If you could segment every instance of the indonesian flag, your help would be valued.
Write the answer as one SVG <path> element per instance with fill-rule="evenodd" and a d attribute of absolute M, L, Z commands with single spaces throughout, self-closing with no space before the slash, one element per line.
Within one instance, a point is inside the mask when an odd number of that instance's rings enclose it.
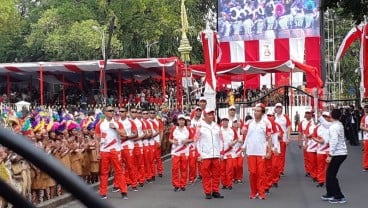
<path fill-rule="evenodd" d="M 361 38 L 363 26 L 363 24 L 359 24 L 361 25 L 355 27 L 350 30 L 343 40 L 336 55 L 335 62 L 336 64 L 346 52 L 347 50 L 354 41 L 359 40 L 359 38 Z"/>
<path fill-rule="evenodd" d="M 361 38 L 360 60 L 361 78 L 362 79 L 361 83 L 363 84 L 364 88 L 364 98 L 368 98 L 368 23 L 366 23 L 363 28 L 363 32 Z"/>
<path fill-rule="evenodd" d="M 219 43 L 217 37 L 217 33 L 208 28 L 201 34 L 201 35 L 203 46 L 204 57 L 206 70 L 205 83 L 204 97 L 207 99 L 207 106 L 211 108 L 215 108 L 216 106 L 216 91 L 215 91 L 217 86 L 215 72 L 216 74 L 216 67 L 220 60 L 221 56 L 221 51 L 219 45 Z"/>

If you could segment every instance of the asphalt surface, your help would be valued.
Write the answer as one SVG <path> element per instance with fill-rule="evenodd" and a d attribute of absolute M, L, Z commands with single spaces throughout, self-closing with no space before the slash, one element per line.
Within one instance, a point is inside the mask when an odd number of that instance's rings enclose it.
<path fill-rule="evenodd" d="M 362 172 L 361 163 L 361 146 L 349 146 L 349 156 L 342 165 L 338 176 L 341 188 L 347 200 L 347 204 L 331 204 L 320 199 L 321 195 L 325 194 L 325 188 L 317 188 L 310 178 L 304 177 L 304 169 L 301 150 L 298 148 L 296 142 L 292 142 L 289 146 L 287 152 L 287 160 L 285 176 L 281 178 L 278 188 L 271 189 L 271 193 L 266 200 L 252 200 L 248 198 L 249 194 L 248 174 L 245 163 L 244 170 L 245 184 L 234 184 L 233 190 L 220 190 L 225 197 L 224 199 L 216 199 L 206 200 L 202 191 L 202 187 L 201 180 L 192 185 L 188 185 L 186 191 L 174 192 L 171 183 L 171 159 L 165 162 L 165 170 L 163 178 L 159 178 L 152 184 L 147 184 L 137 192 L 130 191 L 128 194 L 129 200 L 123 200 L 119 193 L 115 193 L 109 192 L 107 201 L 115 207 L 144 208 L 186 208 L 190 207 L 197 208 L 231 208 L 235 207 L 250 208 L 327 208 L 331 207 L 367 208 L 368 200 L 367 192 L 368 188 L 368 172 Z M 78 201 L 74 201 L 59 207 L 71 207 L 75 208 L 84 207 Z"/>

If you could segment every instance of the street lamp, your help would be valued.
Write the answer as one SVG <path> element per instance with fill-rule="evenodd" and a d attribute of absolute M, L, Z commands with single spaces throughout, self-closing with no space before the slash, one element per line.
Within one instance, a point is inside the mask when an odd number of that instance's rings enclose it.
<path fill-rule="evenodd" d="M 105 39 L 105 35 L 104 31 L 102 31 L 99 27 L 95 26 L 92 26 L 92 29 L 97 32 L 101 34 L 101 39 L 102 43 L 101 44 L 102 56 L 105 61 L 106 51 Z"/>
<path fill-rule="evenodd" d="M 150 49 L 152 45 L 160 43 L 158 42 L 160 41 L 156 41 L 152 43 L 149 43 L 148 40 L 146 44 L 147 50 L 146 54 L 147 53 L 146 57 L 147 55 L 147 58 L 150 58 Z"/>

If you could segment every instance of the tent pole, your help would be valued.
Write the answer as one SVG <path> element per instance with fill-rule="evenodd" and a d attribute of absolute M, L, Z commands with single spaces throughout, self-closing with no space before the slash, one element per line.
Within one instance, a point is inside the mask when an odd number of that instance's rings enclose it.
<path fill-rule="evenodd" d="M 162 103 L 165 103 L 166 93 L 166 78 L 165 67 L 165 63 L 162 68 L 162 85 L 163 101 Z"/>
<path fill-rule="evenodd" d="M 82 72 L 78 75 L 80 75 L 80 79 L 79 86 L 80 90 L 83 91 L 83 82 L 84 72 Z"/>
<path fill-rule="evenodd" d="M 11 74 L 7 73 L 7 82 L 6 80 L 7 84 L 7 89 L 6 87 L 7 91 L 7 96 L 10 102 L 11 88 L 10 75 Z"/>
<path fill-rule="evenodd" d="M 294 97 L 294 93 L 293 93 L 294 91 L 292 87 L 293 87 L 293 73 L 291 68 L 290 71 L 290 83 L 291 89 L 290 87 L 291 91 L 290 102 L 291 106 L 290 104 L 290 114 L 289 114 L 291 118 L 292 121 L 294 117 L 292 116 L 293 112 L 293 105 L 295 104 Z M 295 122 L 294 120 L 292 123 Z"/>
<path fill-rule="evenodd" d="M 65 108 L 66 104 L 66 100 L 65 87 L 65 76 L 66 75 L 62 74 L 62 103 Z"/>
<path fill-rule="evenodd" d="M 39 82 L 40 90 L 40 104 L 41 106 L 44 105 L 44 92 L 43 77 L 43 67 L 41 63 L 40 66 L 39 70 L 40 76 L 39 74 L 40 78 L 40 84 Z"/>
<path fill-rule="evenodd" d="M 121 78 L 122 80 L 121 75 L 121 69 L 119 69 L 118 72 L 118 99 L 119 107 L 122 107 L 122 85 Z"/>

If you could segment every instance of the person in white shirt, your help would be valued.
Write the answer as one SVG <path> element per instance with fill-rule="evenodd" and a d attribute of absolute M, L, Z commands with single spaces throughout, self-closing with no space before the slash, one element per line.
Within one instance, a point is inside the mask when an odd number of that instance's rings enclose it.
<path fill-rule="evenodd" d="M 317 168 L 316 166 L 317 172 L 317 183 L 318 181 L 317 187 L 323 187 L 325 182 L 326 170 L 327 165 L 326 160 L 329 150 L 329 135 L 328 128 L 327 128 L 319 123 L 314 129 L 312 139 L 320 144 L 318 144 L 317 155 Z M 328 121 L 330 121 L 330 116 L 329 112 L 326 111 L 322 113 L 323 118 L 324 118 Z"/>
<path fill-rule="evenodd" d="M 171 151 L 172 161 L 172 183 L 174 187 L 174 191 L 179 191 L 179 187 L 184 192 L 186 189 L 188 174 L 188 164 L 189 148 L 188 144 L 193 140 L 189 139 L 193 136 L 192 135 L 190 128 L 185 125 L 185 115 L 178 115 L 178 126 L 173 127 L 170 132 L 169 140 L 172 145 Z"/>
<path fill-rule="evenodd" d="M 308 140 L 307 136 L 312 134 L 314 126 L 314 122 L 312 119 L 312 115 L 313 115 L 311 106 L 310 108 L 306 109 L 305 115 L 303 120 L 298 124 L 298 144 L 300 149 L 303 149 L 304 163 L 305 172 L 306 172 L 305 176 L 308 177 L 310 176 L 310 171 L 309 160 L 308 155 L 306 149 L 307 149 L 308 141 Z"/>
<path fill-rule="evenodd" d="M 231 127 L 229 125 L 229 120 L 228 116 L 223 116 L 221 119 L 221 130 L 220 134 L 222 137 L 223 145 L 223 149 L 221 150 L 221 154 L 223 158 L 221 162 L 221 182 L 223 186 L 222 189 L 227 189 L 231 190 L 233 185 L 234 165 L 233 166 L 234 160 L 234 153 L 233 148 L 235 144 L 236 144 L 238 139 L 236 131 Z"/>
<path fill-rule="evenodd" d="M 224 198 L 224 196 L 220 194 L 219 190 L 220 182 L 220 152 L 222 148 L 222 142 L 220 136 L 220 127 L 214 122 L 215 110 L 216 109 L 206 108 L 204 112 L 204 118 L 197 127 L 196 130 L 195 140 L 197 141 L 197 148 L 199 156 L 198 159 L 201 163 L 201 167 L 202 183 L 206 199 L 217 198 Z"/>
<path fill-rule="evenodd" d="M 329 163 L 327 168 L 326 177 L 326 194 L 320 197 L 323 200 L 328 201 L 331 203 L 346 203 L 346 200 L 340 188 L 338 179 L 337 178 L 337 174 L 341 165 L 347 157 L 348 152 L 345 140 L 344 129 L 343 124 L 339 120 L 341 117 L 341 111 L 338 109 L 333 109 L 330 113 L 331 117 L 331 121 L 329 126 L 329 144 L 330 148 L 328 157 L 326 158 L 326 162 Z M 319 119 L 323 126 L 326 121 L 320 116 Z"/>
<path fill-rule="evenodd" d="M 238 139 L 236 144 L 234 144 L 233 149 L 234 160 L 233 164 L 234 168 L 234 183 L 237 184 L 241 184 L 243 183 L 243 179 L 244 153 L 242 150 L 243 140 L 241 130 L 241 123 L 234 119 L 232 128 L 234 129 L 237 135 Z"/>
<path fill-rule="evenodd" d="M 284 175 L 284 171 L 285 167 L 287 145 L 288 145 L 290 141 L 291 125 L 290 117 L 286 114 L 283 114 L 283 106 L 281 103 L 277 103 L 274 110 L 275 112 L 274 119 L 277 124 L 279 124 L 282 129 L 283 135 L 282 133 L 282 138 L 280 142 L 281 153 L 280 156 L 280 161 L 281 175 Z"/>
<path fill-rule="evenodd" d="M 121 143 L 120 138 L 126 138 L 126 133 L 123 128 L 122 124 L 113 120 L 114 110 L 112 106 L 107 106 L 104 110 L 105 119 L 98 123 L 95 129 L 95 135 L 99 141 L 100 163 L 100 194 L 102 199 L 107 199 L 107 194 L 108 176 L 110 169 L 110 164 L 112 164 L 114 171 L 122 197 L 127 200 L 127 187 L 125 177 L 123 173 L 122 163 L 121 158 Z"/>
<path fill-rule="evenodd" d="M 266 186 L 265 175 L 265 159 L 270 158 L 271 152 L 271 129 L 272 127 L 270 122 L 265 116 L 265 106 L 261 104 L 255 106 L 254 119 L 248 120 L 245 124 L 243 130 L 243 134 L 245 138 L 243 146 L 244 151 L 247 156 L 247 161 L 249 174 L 250 188 L 251 192 L 249 196 L 250 199 L 254 199 L 258 196 L 261 200 L 266 198 L 265 193 Z"/>

